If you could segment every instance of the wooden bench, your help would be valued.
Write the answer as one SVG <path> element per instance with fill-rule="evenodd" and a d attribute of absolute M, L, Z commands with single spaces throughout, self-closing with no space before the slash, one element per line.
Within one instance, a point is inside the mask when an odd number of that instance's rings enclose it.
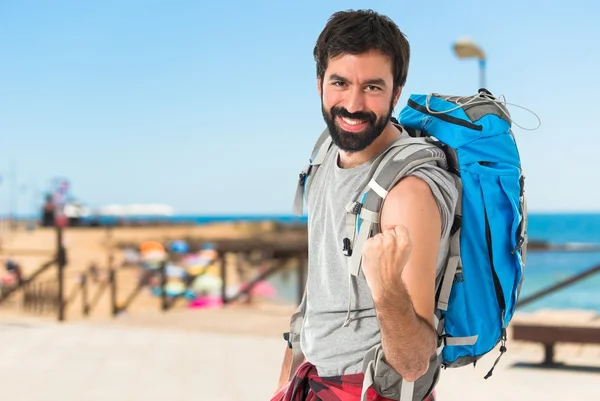
<path fill-rule="evenodd" d="M 565 325 L 561 326 L 556 325 L 519 322 L 515 322 L 511 324 L 513 333 L 512 336 L 514 340 L 518 340 L 542 343 L 544 347 L 545 355 L 543 365 L 551 365 L 556 364 L 554 357 L 554 347 L 556 343 L 600 344 L 600 326 L 584 326 L 580 325 L 576 326 Z"/>

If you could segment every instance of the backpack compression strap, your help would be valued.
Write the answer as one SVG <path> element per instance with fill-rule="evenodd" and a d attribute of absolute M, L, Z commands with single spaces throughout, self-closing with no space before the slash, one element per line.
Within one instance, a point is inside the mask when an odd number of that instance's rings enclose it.
<path fill-rule="evenodd" d="M 308 190 L 308 186 L 307 182 L 310 174 L 314 174 L 319 166 L 323 161 L 328 151 L 331 146 L 332 142 L 328 129 L 325 129 L 317 141 L 313 149 L 309 163 L 306 167 L 300 174 L 293 205 L 293 213 L 299 216 L 302 215 L 304 207 L 304 195 Z"/>
<path fill-rule="evenodd" d="M 450 248 L 449 257 L 441 285 L 437 302 L 437 307 L 439 311 L 447 311 L 451 290 L 453 284 L 456 276 L 460 280 L 462 264 L 460 256 L 460 237 L 461 229 L 459 228 L 452 236 L 450 242 Z M 443 329 L 440 337 L 444 340 L 440 347 L 449 346 L 467 346 L 474 345 L 477 341 L 479 335 L 475 335 L 463 337 L 446 337 Z M 438 327 L 438 332 L 441 325 L 442 329 L 444 324 L 443 317 L 441 323 Z"/>
<path fill-rule="evenodd" d="M 300 340 L 301 340 L 300 335 L 303 320 L 306 307 L 307 297 L 307 293 L 305 289 L 301 302 L 292 316 L 290 320 L 290 332 L 283 335 L 288 344 L 288 348 L 292 349 L 292 355 L 293 355 L 291 367 L 289 374 L 288 381 L 291 380 L 296 371 L 303 361 L 304 356 L 301 349 Z"/>

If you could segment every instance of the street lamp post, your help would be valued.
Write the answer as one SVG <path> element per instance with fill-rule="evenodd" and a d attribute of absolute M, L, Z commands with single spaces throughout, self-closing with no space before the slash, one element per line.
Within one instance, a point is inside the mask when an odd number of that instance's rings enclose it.
<path fill-rule="evenodd" d="M 486 57 L 485 53 L 475 42 L 468 38 L 463 37 L 459 39 L 455 42 L 453 46 L 453 50 L 455 54 L 458 58 L 466 59 L 471 58 L 477 58 L 479 63 L 479 82 L 480 88 L 485 88 L 486 82 Z"/>

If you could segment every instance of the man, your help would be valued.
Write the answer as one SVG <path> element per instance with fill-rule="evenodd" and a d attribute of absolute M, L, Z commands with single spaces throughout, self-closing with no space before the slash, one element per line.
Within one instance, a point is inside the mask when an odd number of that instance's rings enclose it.
<path fill-rule="evenodd" d="M 363 356 L 380 343 L 389 368 L 385 375 L 399 375 L 403 380 L 419 386 L 424 399 L 434 400 L 433 387 L 437 381 L 438 366 L 430 366 L 436 355 L 438 336 L 434 323 L 436 281 L 446 261 L 449 235 L 458 194 L 450 175 L 442 169 L 431 165 L 420 167 L 395 185 L 385 199 L 380 217 L 381 232 L 369 239 L 364 246 L 361 270 L 355 281 L 349 285 L 347 258 L 341 251 L 341 245 L 347 235 L 345 206 L 367 176 L 373 160 L 397 140 L 409 134 L 391 121 L 391 116 L 406 81 L 409 62 L 409 43 L 393 21 L 370 10 L 335 12 L 318 38 L 314 51 L 317 68 L 317 88 L 322 102 L 322 111 L 333 145 L 312 179 L 308 198 L 309 268 L 306 286 L 306 302 L 300 340 L 304 363 L 294 372 L 290 371 L 292 364 L 292 350 L 286 349 L 278 390 L 272 400 L 360 400 L 363 381 Z M 379 394 L 376 388 L 368 388 L 369 400 L 389 400 Z"/>

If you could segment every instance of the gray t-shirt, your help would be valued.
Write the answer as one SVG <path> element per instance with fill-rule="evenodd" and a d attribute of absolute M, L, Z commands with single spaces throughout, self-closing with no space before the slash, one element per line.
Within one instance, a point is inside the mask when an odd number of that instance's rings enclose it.
<path fill-rule="evenodd" d="M 364 354 L 380 342 L 380 331 L 369 287 L 361 270 L 353 285 L 352 320 L 348 327 L 343 327 L 348 310 L 350 283 L 346 257 L 342 254 L 343 240 L 347 235 L 345 207 L 358 187 L 366 179 L 372 161 L 346 170 L 338 166 L 338 149 L 334 145 L 313 177 L 307 199 L 308 219 L 308 242 L 309 252 L 307 286 L 307 303 L 301 331 L 301 349 L 307 360 L 316 366 L 319 375 L 323 377 L 361 373 Z M 442 240 L 438 256 L 437 275 L 445 266 L 448 250 L 450 233 L 458 194 L 451 176 L 444 170 L 433 165 L 424 165 L 410 174 L 426 180 L 437 200 L 442 220 Z"/>

